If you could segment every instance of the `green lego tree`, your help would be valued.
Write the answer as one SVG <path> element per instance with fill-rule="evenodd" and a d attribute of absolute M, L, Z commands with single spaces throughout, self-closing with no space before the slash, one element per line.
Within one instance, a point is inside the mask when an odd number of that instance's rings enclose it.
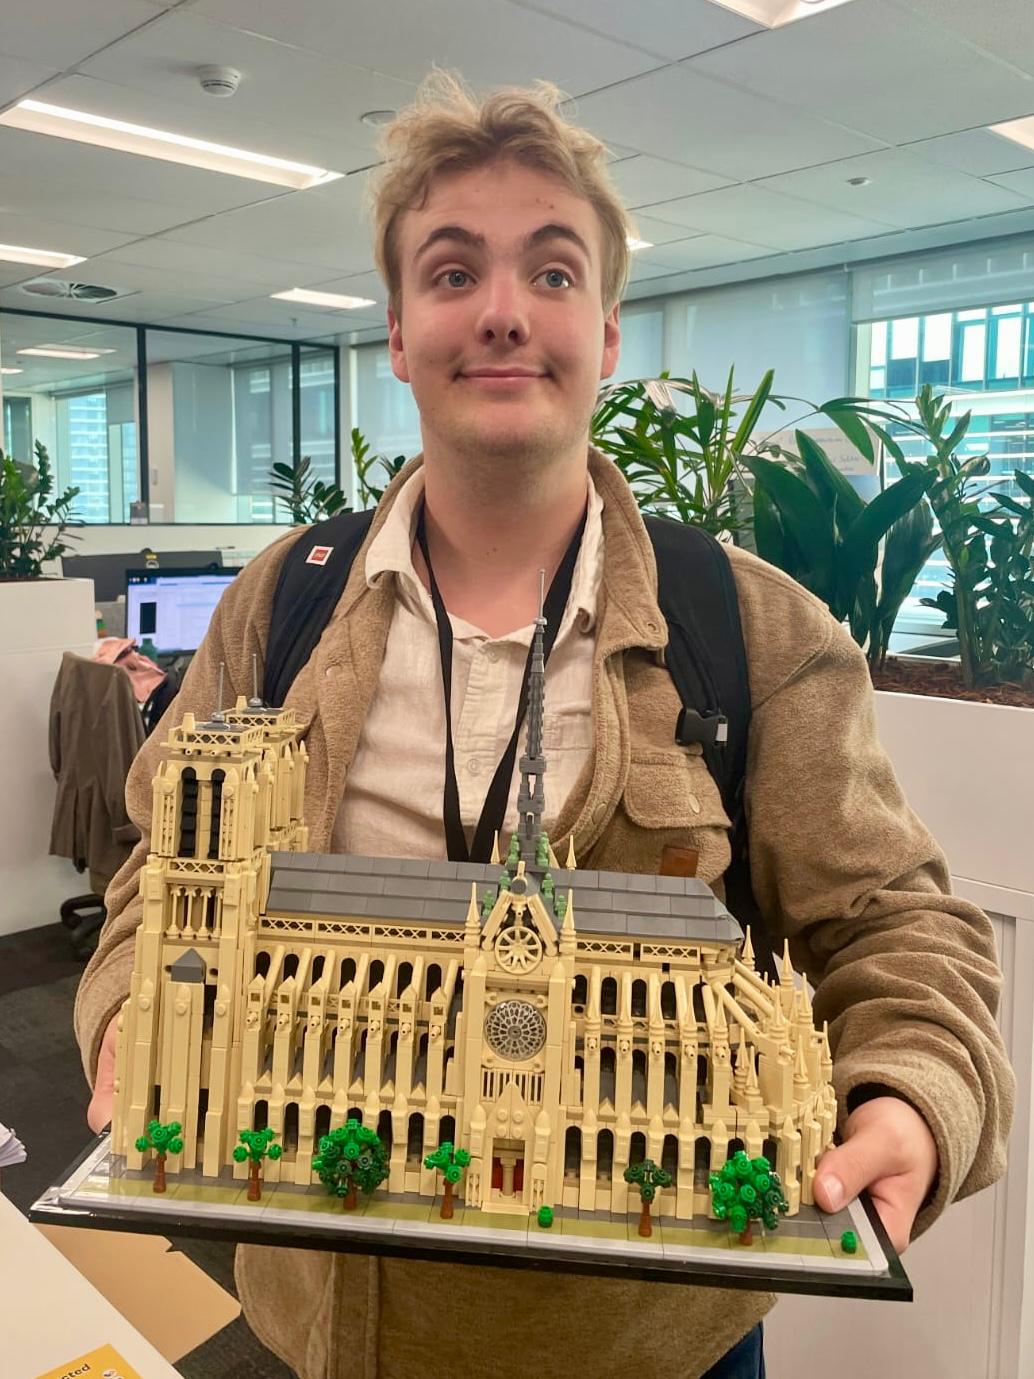
<path fill-rule="evenodd" d="M 780 1180 L 767 1159 L 761 1156 L 752 1160 L 741 1149 L 718 1172 L 710 1174 L 709 1183 L 712 1194 L 712 1208 L 717 1219 L 728 1221 L 731 1229 L 745 1246 L 753 1243 L 752 1225 L 755 1220 L 761 1220 L 767 1229 L 774 1230 L 778 1228 L 778 1216 L 787 1212 L 788 1206 Z"/>
<path fill-rule="evenodd" d="M 178 1121 L 163 1125 L 154 1118 L 148 1125 L 145 1134 L 136 1139 L 135 1146 L 138 1151 L 144 1153 L 150 1150 L 155 1153 L 155 1171 L 153 1189 L 154 1193 L 164 1193 L 166 1189 L 165 1161 L 168 1154 L 178 1154 L 182 1152 L 183 1142 L 181 1136 L 182 1126 Z"/>
<path fill-rule="evenodd" d="M 652 1234 L 652 1225 L 650 1211 L 657 1189 L 670 1186 L 673 1180 L 672 1175 L 648 1158 L 638 1163 L 625 1168 L 623 1175 L 625 1182 L 634 1185 L 639 1191 L 641 1210 L 637 1234 L 649 1238 Z"/>
<path fill-rule="evenodd" d="M 272 1161 L 278 1160 L 282 1154 L 282 1146 L 272 1143 L 276 1136 L 276 1132 L 267 1127 L 259 1130 L 244 1129 L 239 1132 L 240 1143 L 232 1150 L 232 1157 L 237 1163 L 249 1162 L 249 1185 L 247 1195 L 248 1201 L 259 1201 L 261 1196 L 261 1183 L 260 1170 L 263 1160 L 267 1158 Z"/>
<path fill-rule="evenodd" d="M 452 1142 L 445 1141 L 431 1154 L 425 1158 L 424 1163 L 426 1168 L 442 1170 L 444 1189 L 440 1213 L 441 1219 L 450 1219 L 454 1216 L 453 1199 L 454 1187 L 460 1182 L 464 1169 L 469 1165 L 471 1158 L 470 1152 L 462 1148 L 454 1148 Z"/>
<path fill-rule="evenodd" d="M 350 1119 L 321 1138 L 319 1142 L 319 1152 L 313 1161 L 313 1166 L 322 1182 L 332 1194 L 342 1197 L 345 1210 L 353 1210 L 357 1205 L 357 1187 L 371 1194 L 389 1174 L 388 1154 L 377 1134 L 357 1120 Z"/>

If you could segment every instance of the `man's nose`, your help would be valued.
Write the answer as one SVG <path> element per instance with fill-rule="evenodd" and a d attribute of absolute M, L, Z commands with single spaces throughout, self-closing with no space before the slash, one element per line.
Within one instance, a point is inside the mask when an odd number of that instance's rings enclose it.
<path fill-rule="evenodd" d="M 517 286 L 512 280 L 499 278 L 489 282 L 478 324 L 478 337 L 487 343 L 495 343 L 505 340 L 512 344 L 520 344 L 527 340 L 529 332 L 528 313 Z"/>

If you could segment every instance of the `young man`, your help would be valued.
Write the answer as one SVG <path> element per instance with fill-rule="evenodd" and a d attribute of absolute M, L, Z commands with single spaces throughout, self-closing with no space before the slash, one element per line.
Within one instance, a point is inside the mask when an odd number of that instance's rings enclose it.
<path fill-rule="evenodd" d="M 728 820 L 703 760 L 673 742 L 679 700 L 660 656 L 665 640 L 652 551 L 632 495 L 614 466 L 587 446 L 596 388 L 617 366 L 628 227 L 594 138 L 558 118 L 553 88 L 500 92 L 481 104 L 442 76 L 387 131 L 375 207 L 378 260 L 389 288 L 389 347 L 395 376 L 411 385 L 420 411 L 424 452 L 389 487 L 326 633 L 286 698 L 309 723 L 306 813 L 313 850 L 442 857 L 446 724 L 431 571 L 452 630 L 452 724 L 460 814 L 468 842 L 513 721 L 543 567 L 549 583 L 574 540 L 580 544 L 546 680 L 547 826 L 559 849 L 573 834 L 582 866 L 655 872 L 666 843 L 690 844 L 700 851 L 699 875 L 717 885 L 729 861 Z M 953 1199 L 984 1187 L 1002 1172 L 1013 1088 L 994 1020 L 999 978 L 990 924 L 976 908 L 950 896 L 944 857 L 907 806 L 875 737 L 871 691 L 862 655 L 824 608 L 789 579 L 742 551 L 730 550 L 741 606 L 753 706 L 747 790 L 753 881 L 760 905 L 816 984 L 815 1017 L 829 1020 L 844 1143 L 824 1158 L 815 1193 L 828 1210 L 868 1187 L 899 1250 Z M 763 1372 L 758 1322 L 774 1301 L 767 1295 L 249 1247 L 238 1251 L 238 1279 L 247 1314 L 261 1338 L 307 1379 L 438 1379 L 521 1379 L 530 1373 L 682 1379 L 757 1379 Z M 127 796 L 144 838 L 108 893 L 109 921 L 78 995 L 77 1030 L 95 1092 L 89 1120 L 98 1129 L 110 1114 L 114 1015 L 127 994 L 160 728 L 136 763 Z M 252 652 L 263 661 L 272 592 L 293 533 L 252 561 L 224 598 L 169 717 L 212 709 L 223 662 L 231 695 L 250 690 Z M 504 826 L 515 816 L 515 779 Z"/>

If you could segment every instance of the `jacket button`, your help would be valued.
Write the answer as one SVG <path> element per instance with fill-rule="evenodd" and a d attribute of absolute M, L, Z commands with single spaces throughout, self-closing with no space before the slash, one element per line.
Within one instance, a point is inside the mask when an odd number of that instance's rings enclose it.
<path fill-rule="evenodd" d="M 688 797 L 688 801 L 693 812 L 697 814 L 701 813 L 701 806 L 699 800 L 694 794 L 690 793 Z"/>
<path fill-rule="evenodd" d="M 325 673 L 325 678 L 331 678 L 336 675 L 338 667 L 334 665 L 326 666 Z"/>
<path fill-rule="evenodd" d="M 606 813 L 606 806 L 601 804 L 594 808 L 592 815 L 593 821 L 597 823 L 601 821 Z"/>

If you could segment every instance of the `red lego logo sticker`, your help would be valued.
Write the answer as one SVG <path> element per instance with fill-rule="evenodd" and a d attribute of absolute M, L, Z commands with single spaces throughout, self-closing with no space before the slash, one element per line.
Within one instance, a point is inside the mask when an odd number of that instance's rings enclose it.
<path fill-rule="evenodd" d="M 333 547 L 316 545 L 312 548 L 306 558 L 306 563 L 321 566 L 325 566 L 332 552 Z"/>

